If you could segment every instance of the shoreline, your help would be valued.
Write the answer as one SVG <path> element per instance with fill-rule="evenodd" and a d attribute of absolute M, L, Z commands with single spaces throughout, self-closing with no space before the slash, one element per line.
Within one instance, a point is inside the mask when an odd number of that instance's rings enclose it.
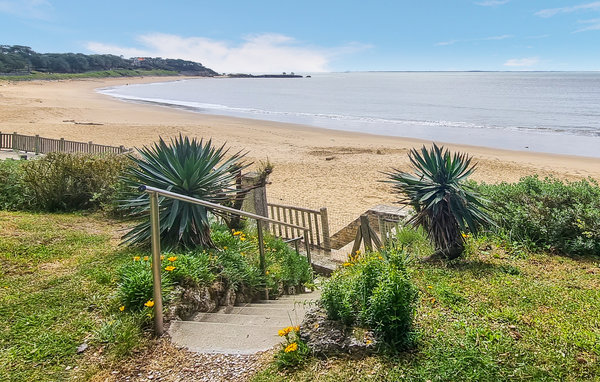
<path fill-rule="evenodd" d="M 232 152 L 248 151 L 248 160 L 256 163 L 269 159 L 275 166 L 267 192 L 271 201 L 312 208 L 329 207 L 333 227 L 348 219 L 352 219 L 376 204 L 391 204 L 397 199 L 387 184 L 379 182 L 385 177 L 380 172 L 396 168 L 408 170 L 407 152 L 411 148 L 430 144 L 427 140 L 386 136 L 321 128 L 312 126 L 206 114 L 163 106 L 144 104 L 121 100 L 96 92 L 95 89 L 131 84 L 185 80 L 189 77 L 156 77 L 134 78 L 122 78 L 20 82 L 0 81 L 0 131 L 67 139 L 128 147 L 147 145 L 157 141 L 159 136 L 170 138 L 180 133 L 194 137 L 212 138 L 216 144 L 226 143 Z M 486 182 L 515 181 L 526 175 L 552 176 L 573 180 L 589 177 L 600 181 L 600 160 L 596 158 L 508 150 L 439 142 L 451 150 L 467 152 L 479 165 L 472 179 Z M 99 125 L 73 125 L 69 120 Z"/>

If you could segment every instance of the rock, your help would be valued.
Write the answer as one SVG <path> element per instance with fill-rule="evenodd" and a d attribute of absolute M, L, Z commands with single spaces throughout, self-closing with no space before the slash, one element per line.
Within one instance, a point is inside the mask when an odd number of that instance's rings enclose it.
<path fill-rule="evenodd" d="M 86 350 L 87 350 L 89 346 L 88 345 L 87 343 L 83 343 L 77 347 L 77 354 L 81 354 L 82 353 Z"/>
<path fill-rule="evenodd" d="M 176 319 L 187 320 L 197 312 L 212 312 L 216 310 L 219 304 L 211 292 L 211 288 L 206 287 L 188 288 L 176 287 L 174 294 L 180 297 L 174 298 L 175 302 L 170 306 L 169 313 L 169 319 Z"/>
<path fill-rule="evenodd" d="M 315 355 L 321 357 L 327 357 L 335 355 L 342 355 L 347 354 L 354 358 L 362 358 L 368 355 L 375 353 L 378 344 L 372 331 L 363 328 L 349 327 L 337 321 L 328 320 L 324 309 L 320 307 L 314 307 L 307 312 L 305 319 L 301 325 L 300 337 L 312 350 Z"/>
<path fill-rule="evenodd" d="M 219 300 L 219 304 L 226 307 L 231 307 L 235 304 L 236 298 L 236 292 L 234 288 L 233 287 L 229 287 L 225 293 Z"/>

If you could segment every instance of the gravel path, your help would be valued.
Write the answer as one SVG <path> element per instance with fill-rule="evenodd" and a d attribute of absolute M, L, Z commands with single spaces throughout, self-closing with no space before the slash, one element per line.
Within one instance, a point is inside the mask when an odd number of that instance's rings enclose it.
<path fill-rule="evenodd" d="M 273 358 L 273 351 L 249 355 L 205 354 L 192 353 L 175 347 L 165 340 L 161 340 L 156 346 L 152 346 L 152 349 L 135 357 L 128 364 L 121 364 L 116 368 L 99 373 L 91 380 L 97 382 L 101 381 L 106 382 L 143 382 L 157 381 L 166 382 L 196 382 L 247 381 L 258 371 L 264 368 Z"/>

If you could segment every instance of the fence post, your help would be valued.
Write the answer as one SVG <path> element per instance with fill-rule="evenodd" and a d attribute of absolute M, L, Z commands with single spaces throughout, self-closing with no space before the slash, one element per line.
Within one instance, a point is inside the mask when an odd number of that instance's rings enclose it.
<path fill-rule="evenodd" d="M 154 331 L 157 336 L 161 336 L 163 333 L 163 314 L 161 286 L 161 270 L 160 247 L 160 237 L 159 216 L 158 195 L 156 192 L 150 192 L 150 208 L 151 230 L 152 265 L 153 283 L 154 309 Z"/>
<path fill-rule="evenodd" d="M 120 154 L 125 152 L 126 151 L 124 146 L 122 145 L 120 146 L 119 147 L 119 152 Z"/>
<path fill-rule="evenodd" d="M 13 150 L 18 151 L 18 144 L 17 142 L 18 136 L 17 132 L 13 132 L 12 143 L 12 148 Z"/>
<path fill-rule="evenodd" d="M 305 248 L 307 259 L 312 270 L 312 266 L 311 253 L 309 239 L 308 239 L 310 234 L 308 229 L 305 229 L 304 232 L 304 236 Z"/>
<path fill-rule="evenodd" d="M 59 145 L 59 152 L 65 152 L 65 142 L 64 138 L 60 138 Z"/>
<path fill-rule="evenodd" d="M 368 216 L 367 214 L 363 214 L 360 218 L 360 228 L 362 235 L 364 245 L 365 249 L 365 252 L 372 252 L 373 248 L 372 247 L 371 233 L 369 228 L 370 228 Z"/>
<path fill-rule="evenodd" d="M 329 231 L 328 216 L 327 208 L 323 206 L 320 210 L 321 220 L 323 239 L 323 247 L 325 251 L 330 252 L 331 250 L 330 235 Z"/>
<path fill-rule="evenodd" d="M 39 135 L 36 134 L 35 136 L 34 145 L 35 149 L 34 150 L 36 155 L 39 155 L 40 151 L 40 139 Z"/>
<path fill-rule="evenodd" d="M 92 154 L 90 153 L 92 153 L 93 143 L 94 142 L 90 141 L 88 143 L 88 153 Z"/>

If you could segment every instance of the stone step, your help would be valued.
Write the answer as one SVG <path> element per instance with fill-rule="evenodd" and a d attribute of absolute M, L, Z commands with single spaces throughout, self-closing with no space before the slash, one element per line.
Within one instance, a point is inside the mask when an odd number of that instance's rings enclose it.
<path fill-rule="evenodd" d="M 266 317 L 289 317 L 293 318 L 298 317 L 303 317 L 305 313 L 306 309 L 302 307 L 298 306 L 294 307 L 294 306 L 278 308 L 269 305 L 268 307 L 258 306 L 249 306 L 239 307 L 235 306 L 228 310 L 226 314 L 253 315 L 262 315 Z"/>
<path fill-rule="evenodd" d="M 199 313 L 193 317 L 193 321 L 204 322 L 225 323 L 229 324 L 246 325 L 270 326 L 272 327 L 276 326 L 280 329 L 289 326 L 295 326 L 300 324 L 300 320 L 298 318 L 290 320 L 290 317 L 266 317 L 263 315 L 247 315 L 235 314 L 213 313 Z"/>
<path fill-rule="evenodd" d="M 261 351 L 265 351 L 282 342 L 282 337 L 278 337 L 278 330 L 281 329 L 280 325 L 273 326 L 261 325 L 242 325 L 222 323 L 187 321 L 173 321 L 169 329 L 172 342 L 178 346 L 184 347 L 193 352 L 206 353 L 247 354 L 253 354 Z"/>

